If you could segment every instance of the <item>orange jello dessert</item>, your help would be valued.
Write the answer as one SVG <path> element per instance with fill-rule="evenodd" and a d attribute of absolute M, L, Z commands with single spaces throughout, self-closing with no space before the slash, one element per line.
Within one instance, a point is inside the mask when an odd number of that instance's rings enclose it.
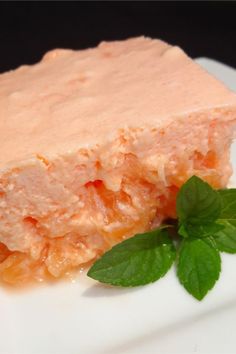
<path fill-rule="evenodd" d="M 62 277 L 79 269 L 83 265 L 94 260 L 113 245 L 128 237 L 157 226 L 166 218 L 175 217 L 175 205 L 177 192 L 183 183 L 192 175 L 198 175 L 216 188 L 225 187 L 231 174 L 229 159 L 230 145 L 233 139 L 236 116 L 236 96 L 191 60 L 180 48 L 171 46 L 161 41 L 141 37 L 118 42 L 102 43 L 97 48 L 80 51 L 57 50 L 47 53 L 41 62 L 32 66 L 23 66 L 14 71 L 0 75 L 0 133 L 1 143 L 0 166 L 0 281 L 15 285 L 23 285 L 33 280 L 40 281 Z"/>

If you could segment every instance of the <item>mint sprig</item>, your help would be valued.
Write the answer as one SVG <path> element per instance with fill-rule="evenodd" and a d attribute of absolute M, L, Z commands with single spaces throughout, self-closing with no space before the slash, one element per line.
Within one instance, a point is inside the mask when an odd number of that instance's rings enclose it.
<path fill-rule="evenodd" d="M 182 186 L 177 196 L 176 208 L 178 220 L 173 222 L 171 226 L 163 226 L 159 228 L 133 237 L 115 246 L 94 263 L 88 272 L 88 276 L 103 283 L 124 287 L 144 285 L 155 281 L 164 276 L 177 258 L 177 275 L 180 282 L 189 293 L 199 300 L 203 299 L 209 290 L 213 288 L 220 275 L 221 267 L 220 251 L 231 253 L 236 253 L 236 189 L 214 190 L 209 184 L 194 175 Z M 177 250 L 173 247 L 175 243 Z M 174 236 L 175 241 L 171 242 Z"/>

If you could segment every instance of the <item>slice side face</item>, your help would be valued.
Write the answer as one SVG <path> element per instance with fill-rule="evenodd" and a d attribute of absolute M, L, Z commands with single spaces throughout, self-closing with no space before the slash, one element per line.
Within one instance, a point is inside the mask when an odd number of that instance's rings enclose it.
<path fill-rule="evenodd" d="M 183 183 L 193 175 L 197 175 L 210 183 L 213 187 L 220 188 L 225 186 L 231 173 L 229 161 L 229 149 L 233 132 L 233 122 L 215 120 L 197 123 L 194 119 L 191 125 L 163 131 L 150 131 L 132 140 L 131 135 L 123 133 L 115 143 L 123 148 L 118 151 L 110 146 L 103 149 L 100 154 L 84 150 L 76 154 L 51 160 L 40 155 L 30 164 L 17 167 L 3 174 L 1 180 L 0 207 L 1 211 L 0 226 L 0 277 L 3 282 L 15 285 L 34 280 L 39 281 L 67 276 L 85 264 L 92 261 L 114 245 L 124 239 L 158 226 L 164 219 L 175 216 L 175 208 L 176 194 Z"/>

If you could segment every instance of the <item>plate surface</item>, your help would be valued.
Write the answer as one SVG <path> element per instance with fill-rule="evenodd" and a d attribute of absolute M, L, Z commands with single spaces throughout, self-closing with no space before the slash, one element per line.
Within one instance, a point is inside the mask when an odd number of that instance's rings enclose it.
<path fill-rule="evenodd" d="M 51 286 L 44 286 L 21 292 L 9 292 L 0 288 L 1 337 L 0 348 L 0 354 L 116 354 L 193 353 L 235 353 L 235 344 L 234 333 L 236 314 L 236 256 L 222 254 L 222 274 L 213 291 L 200 303 L 187 294 L 183 288 L 179 285 L 173 268 L 163 279 L 156 283 L 142 288 L 126 289 L 105 288 L 94 282 L 82 274 L 79 280 L 73 283 L 61 283 Z M 202 58 L 197 60 L 205 68 L 227 84 L 232 89 L 236 90 L 236 70 L 209 59 Z M 232 161 L 236 172 L 236 144 L 232 149 Z M 233 178 L 236 182 L 236 174 Z"/>

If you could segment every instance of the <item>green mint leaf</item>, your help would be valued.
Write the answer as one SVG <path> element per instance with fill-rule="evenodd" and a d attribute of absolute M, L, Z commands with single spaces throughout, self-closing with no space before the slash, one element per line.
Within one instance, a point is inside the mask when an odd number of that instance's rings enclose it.
<path fill-rule="evenodd" d="M 230 253 L 236 253 L 236 227 L 229 222 L 227 221 L 225 221 L 221 224 L 225 227 L 215 235 L 214 236 L 214 240 L 219 251 Z"/>
<path fill-rule="evenodd" d="M 214 248 L 202 239 L 193 239 L 189 238 L 184 240 L 180 249 L 177 270 L 177 274 L 181 284 L 185 287 L 186 290 L 198 300 L 202 300 L 209 290 L 212 289 L 216 281 L 218 280 L 221 268 L 221 262 L 220 255 L 217 249 Z"/>
<path fill-rule="evenodd" d="M 218 192 L 221 198 L 222 209 L 218 221 L 224 228 L 214 235 L 215 240 L 218 250 L 229 253 L 236 253 L 236 189 L 226 189 L 224 190 L 219 190 Z"/>
<path fill-rule="evenodd" d="M 233 225 L 236 226 L 236 189 L 227 189 L 223 190 L 219 190 L 218 192 L 220 196 L 221 200 L 222 207 L 220 217 L 219 215 L 219 219 L 223 221 L 227 221 Z"/>
<path fill-rule="evenodd" d="M 208 237 L 204 237 L 204 242 L 208 244 L 210 246 L 218 250 L 218 248 L 214 237 L 212 236 L 206 236 Z"/>
<path fill-rule="evenodd" d="M 196 176 L 192 176 L 186 183 L 184 183 L 179 192 L 177 198 L 177 215 L 179 219 L 180 223 L 187 223 L 192 225 L 209 223 L 215 221 L 219 217 L 221 210 L 221 199 L 217 191 L 213 190 L 211 186 Z"/>
<path fill-rule="evenodd" d="M 185 225 L 185 229 L 188 235 L 192 237 L 201 238 L 203 238 L 217 234 L 220 230 L 224 229 L 224 225 L 215 222 L 211 222 L 211 223 L 204 224 L 188 225 L 190 224 Z"/>
<path fill-rule="evenodd" d="M 160 228 L 149 232 L 137 235 L 118 244 L 96 261 L 89 271 L 88 276 L 101 282 L 123 287 L 144 285 L 155 281 L 164 276 L 171 266 L 176 256 L 176 252 L 173 244 L 169 237 L 167 229 Z"/>

